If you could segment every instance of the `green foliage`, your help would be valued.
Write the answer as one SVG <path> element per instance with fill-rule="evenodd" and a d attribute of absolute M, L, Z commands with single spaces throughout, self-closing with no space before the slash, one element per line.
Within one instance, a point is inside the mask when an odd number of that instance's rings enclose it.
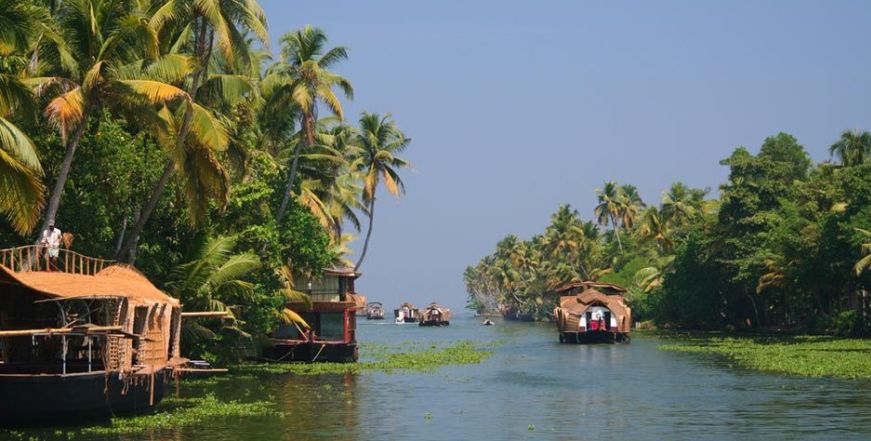
<path fill-rule="evenodd" d="M 740 367 L 778 373 L 815 377 L 832 377 L 856 379 L 871 379 L 871 365 L 867 361 L 867 355 L 871 348 L 871 341 L 866 340 L 808 336 L 786 337 L 723 337 L 715 335 L 691 335 L 678 336 L 686 343 L 661 345 L 660 349 L 671 351 L 720 355 L 736 362 Z"/>

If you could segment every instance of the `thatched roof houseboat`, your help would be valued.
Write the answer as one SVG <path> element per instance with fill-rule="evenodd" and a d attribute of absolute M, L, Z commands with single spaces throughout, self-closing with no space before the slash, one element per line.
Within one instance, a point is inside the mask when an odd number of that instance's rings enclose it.
<path fill-rule="evenodd" d="M 631 325 L 631 308 L 627 306 L 623 298 L 624 288 L 611 284 L 587 281 L 570 283 L 556 290 L 560 295 L 559 306 L 554 309 L 554 316 L 559 335 L 560 342 L 567 343 L 603 343 L 628 342 Z"/>
<path fill-rule="evenodd" d="M 134 413 L 151 409 L 164 395 L 166 383 L 173 369 L 179 368 L 187 361 L 179 356 L 179 341 L 182 315 L 180 302 L 160 291 L 144 276 L 131 267 L 87 257 L 65 249 L 50 263 L 39 245 L 0 250 L 0 424 L 13 425 L 107 417 L 115 414 Z"/>
<path fill-rule="evenodd" d="M 450 325 L 451 313 L 450 309 L 433 302 L 421 311 L 419 325 L 422 326 L 446 326 Z"/>
<path fill-rule="evenodd" d="M 394 310 L 395 321 L 398 323 L 411 323 L 418 322 L 420 317 L 420 310 L 412 304 L 408 302 L 404 302 L 404 303 Z"/>
<path fill-rule="evenodd" d="M 316 362 L 321 361 L 344 362 L 355 362 L 358 358 L 358 350 L 356 338 L 356 318 L 357 298 L 362 296 L 354 292 L 354 282 L 361 274 L 356 272 L 351 268 L 326 268 L 320 278 L 310 278 L 300 277 L 294 281 L 294 286 L 309 295 L 310 302 L 297 301 L 288 303 L 287 308 L 298 314 L 310 325 L 311 329 L 306 329 L 295 323 L 281 325 L 271 333 L 272 345 L 264 354 L 268 361 L 293 361 Z"/>
<path fill-rule="evenodd" d="M 367 320 L 384 320 L 384 313 L 383 304 L 379 302 L 370 302 L 366 308 L 366 314 Z"/>

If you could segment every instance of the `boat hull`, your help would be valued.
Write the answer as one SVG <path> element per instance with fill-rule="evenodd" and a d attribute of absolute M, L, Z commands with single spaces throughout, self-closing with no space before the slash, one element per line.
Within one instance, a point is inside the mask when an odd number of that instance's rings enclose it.
<path fill-rule="evenodd" d="M 628 333 L 604 331 L 590 331 L 581 333 L 573 332 L 564 332 L 560 333 L 560 343 L 577 344 L 603 344 L 624 343 L 628 343 L 630 339 Z"/>
<path fill-rule="evenodd" d="M 116 415 L 125 415 L 151 412 L 165 395 L 168 373 L 164 369 L 154 374 L 154 384 L 153 397 L 151 388 L 152 382 L 150 376 L 138 376 L 125 383 L 116 372 L 107 374 L 103 371 L 90 373 L 63 375 L 0 375 L 0 425 L 5 427 L 16 426 L 51 425 L 89 420 L 104 420 Z"/>
<path fill-rule="evenodd" d="M 428 321 L 424 320 L 419 322 L 419 326 L 449 326 L 451 322 L 447 321 L 437 320 L 432 320 Z"/>
<path fill-rule="evenodd" d="M 343 343 L 301 342 L 299 343 L 276 344 L 266 350 L 265 355 L 266 359 L 272 361 L 299 362 L 336 362 L 340 363 L 355 362 L 359 359 L 358 347 L 356 343 Z"/>

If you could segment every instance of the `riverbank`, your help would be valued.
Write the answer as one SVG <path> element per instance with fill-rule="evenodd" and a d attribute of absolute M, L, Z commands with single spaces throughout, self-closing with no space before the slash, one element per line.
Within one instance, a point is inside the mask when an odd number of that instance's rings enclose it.
<path fill-rule="evenodd" d="M 852 379 L 871 379 L 871 339 L 852 339 L 823 336 L 789 336 L 714 334 L 676 333 L 662 333 L 656 332 L 657 336 L 681 342 L 664 344 L 658 347 L 663 350 L 680 352 L 716 354 L 735 362 L 739 367 L 767 372 L 814 377 L 826 377 Z"/>

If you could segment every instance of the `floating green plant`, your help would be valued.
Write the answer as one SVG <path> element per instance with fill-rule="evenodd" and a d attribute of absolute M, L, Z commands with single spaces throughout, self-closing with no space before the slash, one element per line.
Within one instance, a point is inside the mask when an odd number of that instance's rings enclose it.
<path fill-rule="evenodd" d="M 871 340 L 861 339 L 844 339 L 821 336 L 751 336 L 745 337 L 714 335 L 685 334 L 678 336 L 683 342 L 659 346 L 664 350 L 684 352 L 717 354 L 735 362 L 740 367 L 763 371 L 815 377 L 833 377 L 855 379 L 871 379 Z"/>

